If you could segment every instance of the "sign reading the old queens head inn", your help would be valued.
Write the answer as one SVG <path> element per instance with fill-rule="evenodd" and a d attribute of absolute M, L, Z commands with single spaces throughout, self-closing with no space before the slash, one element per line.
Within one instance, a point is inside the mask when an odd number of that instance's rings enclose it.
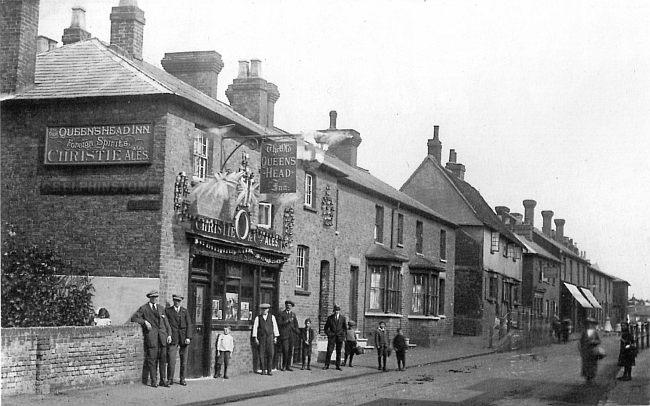
<path fill-rule="evenodd" d="M 296 141 L 272 142 L 262 142 L 261 152 L 260 173 L 260 193 L 296 193 L 296 169 L 297 145 Z"/>
<path fill-rule="evenodd" d="M 137 123 L 131 124 L 72 126 L 48 127 L 45 146 L 45 165 L 74 165 L 147 164 L 151 163 L 153 143 L 153 123 Z"/>

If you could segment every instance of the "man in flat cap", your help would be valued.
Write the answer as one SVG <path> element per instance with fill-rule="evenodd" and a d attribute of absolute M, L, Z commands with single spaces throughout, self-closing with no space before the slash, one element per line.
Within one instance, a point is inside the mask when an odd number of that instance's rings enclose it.
<path fill-rule="evenodd" d="M 271 365 L 273 360 L 274 346 L 277 342 L 277 338 L 279 334 L 277 323 L 275 317 L 269 313 L 270 309 L 270 304 L 264 303 L 260 305 L 260 307 L 262 313 L 255 318 L 252 333 L 253 338 L 259 350 L 259 357 L 262 371 L 262 375 L 272 375 L 272 367 Z"/>
<path fill-rule="evenodd" d="M 329 369 L 329 366 L 333 350 L 336 348 L 336 369 L 340 371 L 341 351 L 345 339 L 347 326 L 346 318 L 340 314 L 340 307 L 336 304 L 334 307 L 334 313 L 328 317 L 324 327 L 324 331 L 328 338 L 328 342 L 324 369 Z"/>
<path fill-rule="evenodd" d="M 145 295 L 149 298 L 149 302 L 140 307 L 132 317 L 130 321 L 138 323 L 142 326 L 143 330 L 145 350 L 145 369 L 147 369 L 150 375 L 152 388 L 157 386 L 169 387 L 166 380 L 165 368 L 166 360 L 166 345 L 172 342 L 171 333 L 171 329 L 164 310 L 159 307 L 158 300 L 159 295 L 157 291 L 152 291 Z M 160 372 L 160 382 L 157 384 L 156 371 L 158 365 Z M 143 383 L 146 384 L 147 375 L 143 375 Z"/>
<path fill-rule="evenodd" d="M 293 338 L 294 334 L 299 334 L 299 327 L 296 315 L 291 311 L 294 306 L 294 302 L 290 300 L 285 300 L 285 309 L 279 313 L 277 319 L 280 336 L 281 349 L 282 353 L 282 364 L 279 370 L 288 371 L 292 371 L 291 364 L 294 346 L 293 345 Z"/>
<path fill-rule="evenodd" d="M 165 312 L 171 328 L 171 342 L 168 346 L 168 351 L 167 356 L 168 360 L 167 369 L 168 384 L 173 386 L 176 361 L 176 355 L 178 354 L 180 358 L 180 368 L 179 372 L 180 380 L 180 385 L 186 386 L 185 375 L 185 370 L 186 350 L 191 341 L 191 336 L 192 332 L 190 315 L 187 309 L 180 305 L 184 297 L 178 294 L 172 294 L 173 305 L 166 308 Z"/>

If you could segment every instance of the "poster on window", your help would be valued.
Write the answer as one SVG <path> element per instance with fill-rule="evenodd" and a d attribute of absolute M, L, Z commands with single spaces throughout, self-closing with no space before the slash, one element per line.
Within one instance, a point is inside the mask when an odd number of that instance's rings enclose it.
<path fill-rule="evenodd" d="M 225 320 L 238 320 L 238 293 L 226 293 L 225 314 Z"/>
<path fill-rule="evenodd" d="M 221 301 L 219 299 L 215 299 L 214 298 L 213 303 L 212 320 L 221 320 L 223 319 L 222 310 L 220 304 Z"/>
<path fill-rule="evenodd" d="M 195 323 L 197 325 L 203 325 L 203 300 L 204 288 L 202 287 L 197 287 L 196 289 L 196 293 L 195 314 L 196 314 Z"/>
<path fill-rule="evenodd" d="M 241 320 L 250 320 L 252 319 L 249 305 L 249 302 L 243 302 L 242 300 L 241 305 Z"/>

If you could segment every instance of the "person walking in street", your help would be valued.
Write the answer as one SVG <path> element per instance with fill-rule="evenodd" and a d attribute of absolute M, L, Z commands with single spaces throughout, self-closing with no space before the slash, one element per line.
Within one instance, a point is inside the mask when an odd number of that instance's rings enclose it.
<path fill-rule="evenodd" d="M 187 309 L 180 305 L 184 297 L 178 294 L 172 294 L 173 305 L 166 308 L 165 311 L 171 330 L 171 342 L 167 348 L 167 370 L 168 384 L 171 386 L 174 382 L 174 375 L 176 364 L 177 353 L 180 359 L 179 375 L 180 379 L 180 385 L 184 386 L 187 385 L 185 378 L 186 354 L 187 348 L 191 341 L 191 332 L 192 332 L 190 315 Z"/>
<path fill-rule="evenodd" d="M 260 305 L 262 313 L 255 318 L 253 326 L 252 335 L 255 342 L 258 347 L 262 375 L 272 375 L 272 365 L 275 345 L 279 336 L 279 331 L 275 317 L 269 313 L 270 306 L 267 302 Z"/>
<path fill-rule="evenodd" d="M 377 353 L 378 361 L 378 369 L 384 371 L 382 372 L 387 372 L 386 362 L 388 353 L 388 345 L 389 341 L 387 329 L 386 331 L 385 326 L 385 322 L 381 321 L 378 328 L 375 332 L 374 342 Z"/>
<path fill-rule="evenodd" d="M 279 313 L 277 319 L 280 336 L 281 347 L 282 351 L 282 363 L 280 366 L 280 371 L 293 371 L 291 364 L 294 346 L 293 345 L 293 338 L 294 334 L 299 334 L 299 327 L 297 319 L 295 315 L 292 311 L 292 309 L 295 305 L 293 301 L 289 300 L 285 300 L 285 310 Z"/>
<path fill-rule="evenodd" d="M 618 366 L 623 367 L 624 371 L 623 376 L 617 378 L 618 380 L 627 381 L 631 380 L 631 376 L 632 368 L 635 364 L 635 360 L 638 352 L 638 348 L 635 341 L 633 334 L 628 323 L 625 322 L 621 324 L 620 350 L 618 360 Z"/>
<path fill-rule="evenodd" d="M 215 363 L 215 369 L 214 378 L 220 378 L 221 374 L 222 364 L 224 369 L 223 378 L 225 379 L 229 379 L 228 374 L 228 368 L 231 355 L 234 350 L 234 337 L 230 334 L 231 330 L 230 326 L 225 326 L 222 334 L 218 334 L 215 347 L 216 352 Z"/>
<path fill-rule="evenodd" d="M 591 382 L 597 373 L 597 366 L 598 360 L 603 357 L 598 351 L 601 341 L 596 329 L 597 321 L 591 317 L 586 318 L 586 327 L 581 335 L 580 342 L 580 353 L 582 361 L 581 375 L 584 376 L 587 382 Z"/>
<path fill-rule="evenodd" d="M 349 357 L 349 362 L 348 366 L 353 368 L 352 361 L 356 350 L 357 344 L 356 331 L 355 327 L 356 323 L 353 321 L 348 321 L 348 327 L 346 331 L 345 348 L 345 353 L 344 360 L 342 365 L 345 366 Z"/>
<path fill-rule="evenodd" d="M 405 371 L 405 354 L 408 349 L 408 345 L 406 344 L 406 340 L 404 336 L 401 328 L 398 328 L 395 336 L 393 339 L 393 349 L 395 350 L 396 360 L 397 358 L 398 371 Z"/>
<path fill-rule="evenodd" d="M 311 327 L 311 321 L 308 317 L 305 322 L 305 326 L 301 333 L 301 345 L 302 365 L 301 370 L 308 369 L 306 370 L 311 370 L 310 366 L 312 350 L 312 345 L 315 335 L 314 331 Z"/>
<path fill-rule="evenodd" d="M 158 299 L 159 295 L 157 291 L 152 291 L 145 295 L 149 298 L 149 302 L 141 306 L 132 317 L 131 321 L 139 324 L 143 327 L 143 332 L 146 352 L 145 357 L 145 365 L 150 375 L 152 388 L 160 386 L 169 387 L 166 378 L 166 372 L 165 368 L 166 360 L 166 345 L 172 342 L 171 332 L 171 328 L 163 310 L 158 304 Z M 158 366 L 160 373 L 160 383 L 157 382 L 156 371 Z M 143 375 L 143 383 L 146 384 L 147 377 Z"/>
<path fill-rule="evenodd" d="M 341 351 L 346 335 L 346 329 L 347 325 L 346 318 L 340 314 L 340 307 L 336 304 L 333 309 L 334 313 L 328 317 L 324 327 L 324 331 L 328 338 L 328 340 L 324 370 L 329 369 L 332 354 L 335 348 L 336 350 L 336 369 L 340 371 Z"/>

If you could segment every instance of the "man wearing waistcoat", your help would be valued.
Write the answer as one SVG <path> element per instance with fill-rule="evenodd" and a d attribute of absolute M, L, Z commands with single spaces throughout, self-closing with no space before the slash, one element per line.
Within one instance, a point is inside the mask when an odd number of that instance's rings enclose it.
<path fill-rule="evenodd" d="M 261 366 L 262 374 L 271 376 L 272 365 L 274 350 L 274 346 L 277 342 L 277 337 L 279 336 L 279 332 L 275 317 L 269 313 L 270 305 L 266 303 L 260 305 L 262 313 L 255 318 L 252 332 L 253 338 L 259 349 L 259 357 Z"/>
<path fill-rule="evenodd" d="M 324 369 L 329 369 L 329 366 L 333 350 L 336 348 L 336 369 L 341 370 L 340 366 L 341 356 L 341 350 L 346 336 L 347 322 L 345 317 L 340 314 L 340 307 L 337 305 L 334 306 L 334 313 L 328 317 L 324 327 L 324 331 L 328 338 L 327 350 Z"/>
<path fill-rule="evenodd" d="M 288 299 L 285 303 L 285 310 L 280 312 L 277 319 L 280 336 L 280 339 L 282 351 L 282 364 L 280 369 L 284 371 L 293 371 L 291 367 L 292 361 L 291 363 L 294 348 L 293 343 L 293 336 L 300 333 L 297 319 L 295 315 L 291 310 L 294 306 L 294 302 Z"/>
<path fill-rule="evenodd" d="M 140 307 L 132 317 L 130 321 L 138 323 L 142 326 L 146 353 L 145 356 L 145 366 L 150 375 L 152 388 L 157 386 L 169 387 L 166 378 L 165 368 L 166 360 L 166 345 L 172 342 L 171 333 L 171 328 L 164 311 L 158 304 L 158 299 L 159 295 L 157 291 L 152 291 L 145 295 L 149 298 L 149 302 Z M 160 383 L 157 382 L 156 374 L 157 364 L 160 370 Z M 146 376 L 143 376 L 143 383 L 146 383 Z"/>
<path fill-rule="evenodd" d="M 180 358 L 180 368 L 179 372 L 180 380 L 180 385 L 185 386 L 186 384 L 185 378 L 186 350 L 191 341 L 191 320 L 188 310 L 180 305 L 184 297 L 177 294 L 172 295 L 173 301 L 173 306 L 166 307 L 165 312 L 170 325 L 172 340 L 168 347 L 168 354 L 167 375 L 169 385 L 173 385 L 176 362 L 176 355 L 178 354 Z"/>

